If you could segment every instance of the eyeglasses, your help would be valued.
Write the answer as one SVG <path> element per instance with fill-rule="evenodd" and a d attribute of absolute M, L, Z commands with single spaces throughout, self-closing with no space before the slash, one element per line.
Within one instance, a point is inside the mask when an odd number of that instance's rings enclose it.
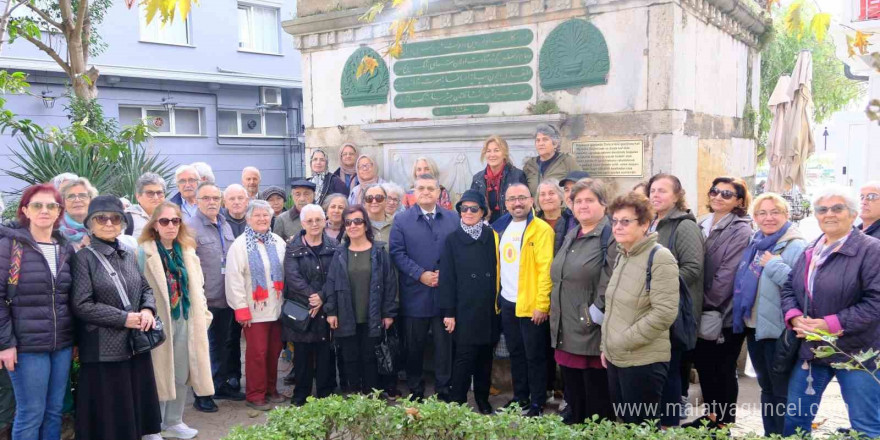
<path fill-rule="evenodd" d="M 625 228 L 629 226 L 631 224 L 637 221 L 637 219 L 632 219 L 624 218 L 622 219 L 612 219 L 611 222 L 612 227 L 617 227 L 615 226 L 619 225 Z"/>
<path fill-rule="evenodd" d="M 105 225 L 109 223 L 114 226 L 121 224 L 122 220 L 122 216 L 118 214 L 99 214 L 92 217 L 94 222 L 101 225 Z"/>
<path fill-rule="evenodd" d="M 770 211 L 758 211 L 755 213 L 755 217 L 762 217 L 771 216 L 775 217 L 784 215 L 783 211 L 777 210 L 774 210 Z"/>
<path fill-rule="evenodd" d="M 830 211 L 835 214 L 839 214 L 843 212 L 847 209 L 846 205 L 842 204 L 836 204 L 830 207 L 824 206 L 818 206 L 814 209 L 817 215 L 826 215 Z"/>
<path fill-rule="evenodd" d="M 720 195 L 724 200 L 729 200 L 736 197 L 736 192 L 728 190 L 721 190 L 716 187 L 712 187 L 708 194 L 711 197 L 716 197 Z"/>
<path fill-rule="evenodd" d="M 200 181 L 197 179 L 192 178 L 188 179 L 182 179 L 177 181 L 177 185 L 181 185 L 187 184 L 192 185 L 196 184 Z"/>
<path fill-rule="evenodd" d="M 38 213 L 42 211 L 44 208 L 51 213 L 56 212 L 60 209 L 61 205 L 57 203 L 53 202 L 46 203 L 40 202 L 31 202 L 27 205 L 30 211 Z"/>
<path fill-rule="evenodd" d="M 366 223 L 365 219 L 361 218 L 355 218 L 351 219 L 345 219 L 343 224 L 347 227 L 349 227 L 353 225 L 360 226 L 365 224 Z"/>
<path fill-rule="evenodd" d="M 864 194 L 860 195 L 860 200 L 863 201 L 867 201 L 871 202 L 875 201 L 880 200 L 880 194 L 876 193 L 867 193 L 869 194 Z"/>
<path fill-rule="evenodd" d="M 142 194 L 148 198 L 163 198 L 165 194 L 165 192 L 160 190 L 161 191 L 144 191 Z"/>
<path fill-rule="evenodd" d="M 204 196 L 199 198 L 199 200 L 201 200 L 205 202 L 211 202 L 218 203 L 222 200 L 220 196 Z"/>
<path fill-rule="evenodd" d="M 365 163 L 358 166 L 359 169 L 364 170 L 371 169 L 373 166 L 373 164 L 369 163 Z"/>
<path fill-rule="evenodd" d="M 313 162 L 327 162 L 327 159 L 322 157 L 315 157 L 310 160 Z"/>
<path fill-rule="evenodd" d="M 390 197 L 387 198 L 388 203 L 395 204 L 401 203 L 400 202 L 400 198 Z"/>
<path fill-rule="evenodd" d="M 312 218 L 314 219 L 310 219 L 302 221 L 302 223 L 311 225 L 312 224 L 321 224 L 325 222 L 325 220 L 324 219 L 316 218 Z"/>
<path fill-rule="evenodd" d="M 89 200 L 90 198 L 88 193 L 72 193 L 66 195 L 65 199 L 69 201 L 84 200 Z"/>
<path fill-rule="evenodd" d="M 232 197 L 227 197 L 227 201 L 231 203 L 232 202 L 246 201 L 246 197 L 242 196 L 230 196 Z"/>
<path fill-rule="evenodd" d="M 364 199 L 366 203 L 381 203 L 385 201 L 386 197 L 383 195 L 368 195 L 364 197 Z"/>
<path fill-rule="evenodd" d="M 477 213 L 482 209 L 478 206 L 461 206 L 460 209 L 460 213 L 464 214 L 468 212 L 476 214 Z"/>
<path fill-rule="evenodd" d="M 169 223 L 176 227 L 180 225 L 181 221 L 181 218 L 177 217 L 173 217 L 175 218 L 161 218 L 157 220 L 158 224 L 163 227 L 168 227 Z"/>
<path fill-rule="evenodd" d="M 529 196 L 516 196 L 514 197 L 507 197 L 506 201 L 514 203 L 523 203 L 532 198 Z"/>
<path fill-rule="evenodd" d="M 425 191 L 429 192 L 433 192 L 437 190 L 437 188 L 433 186 L 429 186 L 427 187 L 423 186 L 414 187 L 417 192 L 425 192 Z"/>

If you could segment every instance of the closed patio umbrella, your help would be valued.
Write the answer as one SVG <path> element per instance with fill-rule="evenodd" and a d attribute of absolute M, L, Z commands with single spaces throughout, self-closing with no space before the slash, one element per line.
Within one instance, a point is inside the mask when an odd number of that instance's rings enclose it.
<path fill-rule="evenodd" d="M 779 139 L 780 143 L 776 159 L 771 159 L 771 170 L 767 189 L 777 192 L 788 190 L 795 186 L 803 189 L 805 185 L 805 162 L 815 149 L 812 128 L 813 105 L 812 98 L 812 54 L 808 51 L 800 51 L 789 84 L 787 95 L 791 97 L 791 101 L 782 121 L 782 133 Z"/>
<path fill-rule="evenodd" d="M 770 166 L 767 184 L 765 190 L 776 192 L 781 192 L 782 183 L 784 179 L 780 165 L 783 155 L 783 151 L 785 143 L 784 136 L 784 126 L 785 116 L 790 110 L 792 100 L 788 93 L 789 86 L 791 78 L 789 75 L 782 75 L 778 80 L 776 85 L 767 103 L 773 117 L 768 136 L 768 143 L 765 154 L 769 162 Z"/>

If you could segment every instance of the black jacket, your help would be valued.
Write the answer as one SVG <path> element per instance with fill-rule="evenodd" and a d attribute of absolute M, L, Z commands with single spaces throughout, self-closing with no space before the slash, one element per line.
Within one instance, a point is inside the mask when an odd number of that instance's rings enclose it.
<path fill-rule="evenodd" d="M 436 297 L 445 317 L 454 317 L 456 321 L 453 336 L 457 344 L 474 345 L 490 345 L 492 341 L 493 323 L 495 321 L 497 296 L 499 291 L 496 234 L 491 227 L 484 225 L 480 236 L 476 241 L 460 227 L 447 237 L 441 256 L 439 272 L 440 276 L 437 296 Z"/>
<path fill-rule="evenodd" d="M 75 256 L 73 278 L 74 282 L 72 307 L 75 315 L 79 320 L 76 327 L 79 354 L 81 362 L 111 362 L 127 360 L 132 356 L 129 340 L 130 329 L 124 327 L 127 314 L 110 275 L 94 254 L 84 247 Z M 91 246 L 98 252 L 104 255 L 119 275 L 132 306 L 132 312 L 137 312 L 145 308 L 151 310 L 156 317 L 156 303 L 150 286 L 139 270 L 136 253 L 126 249 L 117 241 L 117 249 L 97 239 L 93 239 Z"/>
<path fill-rule="evenodd" d="M 247 226 L 246 220 L 243 216 L 241 219 L 237 219 L 233 218 L 229 212 L 224 208 L 221 213 L 225 217 L 233 232 L 233 236 L 236 238 L 242 234 Z"/>
<path fill-rule="evenodd" d="M 501 191 L 499 203 L 500 211 L 492 211 L 490 214 L 490 223 L 492 223 L 507 212 L 505 204 L 505 194 L 508 187 L 515 183 L 521 183 L 527 185 L 527 181 L 526 176 L 522 170 L 509 163 L 505 165 L 500 187 Z M 470 189 L 476 190 L 488 198 L 487 187 L 485 178 L 486 170 L 485 168 L 474 175 Z M 490 211 L 493 208 L 489 207 Z"/>
<path fill-rule="evenodd" d="M 56 276 L 52 276 L 49 265 L 27 228 L 8 228 L 0 225 L 0 349 L 16 347 L 18 352 L 50 352 L 72 346 L 74 338 L 73 317 L 70 307 L 70 294 L 72 281 L 70 261 L 74 253 L 73 248 L 57 230 L 52 233 L 58 245 L 56 259 Z M 22 245 L 22 253 L 18 285 L 11 305 L 7 306 L 12 246 L 13 239 Z"/>
<path fill-rule="evenodd" d="M 344 181 L 338 176 L 336 174 L 328 173 L 324 179 L 322 190 L 320 194 L 315 194 L 315 204 L 320 206 L 324 202 L 327 195 L 337 193 L 348 196 L 350 192 L 350 188 L 345 185 Z"/>
<path fill-rule="evenodd" d="M 865 235 L 880 239 L 880 219 L 872 224 L 862 231 Z"/>
<path fill-rule="evenodd" d="M 398 290 L 396 274 L 383 242 L 375 241 L 371 249 L 371 256 L 372 272 L 370 284 L 368 315 L 369 337 L 381 337 L 383 327 L 382 318 L 396 318 L 398 308 Z M 332 261 L 324 288 L 325 301 L 324 310 L 328 316 L 338 316 L 338 329 L 333 333 L 338 337 L 349 337 L 355 335 L 356 321 L 352 293 L 349 283 L 348 264 L 348 242 L 337 248 Z"/>
<path fill-rule="evenodd" d="M 567 208 L 563 208 L 561 215 L 555 224 L 554 229 L 555 236 L 554 241 L 554 257 L 562 246 L 566 236 L 569 231 L 578 227 L 579 223 L 574 218 L 573 213 Z M 544 211 L 538 213 L 539 218 L 544 219 Z"/>
<path fill-rule="evenodd" d="M 284 261 L 284 298 L 297 302 L 305 307 L 309 307 L 309 296 L 314 293 L 318 293 L 322 301 L 326 303 L 326 296 L 323 291 L 324 286 L 332 259 L 338 246 L 337 241 L 324 234 L 321 246 L 317 253 L 303 243 L 304 230 L 299 235 L 290 240 L 286 246 Z M 284 326 L 283 331 L 283 340 L 304 343 L 310 343 L 326 341 L 330 341 L 330 330 L 326 320 L 326 310 L 324 306 L 320 311 L 311 321 L 307 331 L 301 333 Z"/>

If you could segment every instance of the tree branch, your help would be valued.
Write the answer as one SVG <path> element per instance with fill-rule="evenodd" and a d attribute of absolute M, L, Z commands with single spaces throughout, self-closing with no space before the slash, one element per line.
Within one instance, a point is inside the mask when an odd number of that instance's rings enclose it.
<path fill-rule="evenodd" d="M 86 24 L 86 20 L 88 8 L 89 0 L 78 0 L 79 8 L 77 11 L 77 16 L 76 21 L 74 25 L 74 36 L 79 40 L 81 40 L 83 36 L 83 29 Z"/>
<path fill-rule="evenodd" d="M 47 45 L 42 41 L 38 39 L 28 35 L 21 35 L 30 42 L 49 55 L 65 72 L 69 77 L 71 74 L 71 69 L 69 65 L 64 61 L 56 51 Z"/>
<path fill-rule="evenodd" d="M 66 29 L 63 27 L 66 23 L 69 26 L 74 26 L 75 23 L 71 24 L 73 17 L 71 4 L 71 0 L 59 0 L 59 5 L 61 18 L 62 30 L 67 37 L 67 32 L 72 29 Z"/>
<path fill-rule="evenodd" d="M 63 31 L 62 24 L 58 22 L 53 19 L 46 13 L 42 10 L 38 8 L 30 2 L 26 0 L 19 4 L 24 4 L 27 8 L 31 10 L 39 16 L 49 24 L 55 27 L 61 31 Z"/>

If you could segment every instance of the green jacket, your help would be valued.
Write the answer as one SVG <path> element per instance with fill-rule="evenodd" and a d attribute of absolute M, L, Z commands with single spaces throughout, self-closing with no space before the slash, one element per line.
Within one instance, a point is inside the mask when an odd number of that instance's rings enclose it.
<path fill-rule="evenodd" d="M 540 182 L 549 178 L 554 178 L 558 180 L 562 180 L 572 171 L 581 170 L 581 168 L 573 157 L 569 154 L 560 152 L 557 157 L 548 167 L 546 171 L 542 176 L 539 172 L 539 167 L 537 162 L 538 156 L 527 158 L 522 167 L 527 179 L 529 189 L 533 197 L 537 198 L 537 188 Z"/>
<path fill-rule="evenodd" d="M 294 206 L 289 210 L 284 212 L 275 218 L 275 223 L 272 232 L 280 236 L 285 242 L 289 241 L 291 237 L 297 236 L 303 229 L 298 211 Z"/>
<path fill-rule="evenodd" d="M 646 365 L 659 362 L 668 362 L 671 357 L 671 345 L 669 337 L 669 329 L 677 317 L 679 297 L 678 268 L 675 259 L 667 249 L 661 247 L 656 251 L 652 267 L 651 292 L 646 292 L 645 287 L 647 263 L 651 249 L 657 244 L 657 233 L 652 233 L 636 243 L 628 253 L 619 245 L 617 263 L 606 290 L 606 305 L 601 348 L 609 362 L 620 368 Z"/>
<path fill-rule="evenodd" d="M 660 220 L 656 229 L 658 236 L 657 242 L 671 250 L 678 263 L 679 273 L 688 287 L 694 306 L 694 314 L 698 328 L 702 311 L 704 282 L 703 275 L 704 253 L 704 238 L 699 226 L 696 222 L 696 218 L 690 210 L 683 212 L 674 208 L 664 217 Z M 670 236 L 676 224 L 675 243 L 670 247 Z"/>

